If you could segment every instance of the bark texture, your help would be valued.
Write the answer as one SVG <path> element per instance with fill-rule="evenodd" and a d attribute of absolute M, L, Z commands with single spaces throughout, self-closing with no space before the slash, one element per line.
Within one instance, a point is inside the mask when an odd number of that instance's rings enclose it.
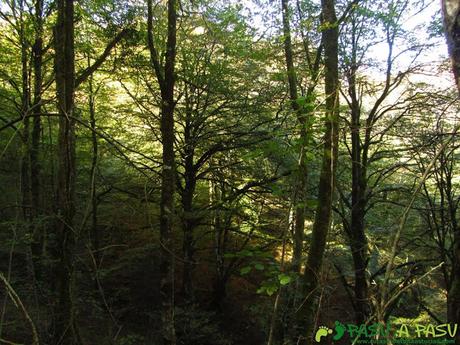
<path fill-rule="evenodd" d="M 162 144 L 162 160 L 163 166 L 162 171 L 160 217 L 160 243 L 161 247 L 160 280 L 160 292 L 162 300 L 161 310 L 162 328 L 162 339 L 163 345 L 171 345 L 176 344 L 176 340 L 174 320 L 174 267 L 173 234 L 174 202 L 176 167 L 175 163 L 174 142 L 175 138 L 174 127 L 174 115 L 175 105 L 174 96 L 177 18 L 176 8 L 177 4 L 176 0 L 167 0 L 167 6 L 168 28 L 164 68 L 160 63 L 159 56 L 154 44 L 153 31 L 153 5 L 152 0 L 148 0 L 148 46 L 154 71 L 160 86 L 161 96 L 161 115 L 160 124 Z"/>
<path fill-rule="evenodd" d="M 43 78 L 42 74 L 43 56 L 43 0 L 37 0 L 35 3 L 35 40 L 32 49 L 32 54 L 34 77 L 34 89 L 33 102 L 31 107 L 33 112 L 33 123 L 31 139 L 30 156 L 31 192 L 31 210 L 34 220 L 42 215 L 41 190 L 41 171 L 40 156 L 41 134 L 42 95 L 42 88 Z M 34 267 L 35 277 L 40 281 L 42 277 L 42 268 L 41 261 L 44 245 L 44 228 L 39 225 L 35 225 L 32 230 L 32 239 L 31 250 Z"/>
<path fill-rule="evenodd" d="M 351 217 L 349 226 L 346 230 L 349 238 L 355 273 L 354 296 L 355 317 L 357 324 L 361 324 L 365 322 L 370 314 L 370 309 L 368 291 L 368 280 L 366 276 L 366 272 L 368 263 L 368 247 L 367 238 L 365 234 L 365 221 L 366 207 L 368 202 L 367 195 L 367 181 L 368 153 L 370 142 L 367 135 L 364 141 L 361 137 L 361 109 L 356 80 L 357 64 L 356 47 L 358 43 L 355 33 L 355 23 L 353 22 L 352 42 L 354 46 L 351 58 L 351 65 L 347 77 L 349 86 L 348 91 L 350 99 L 351 121 L 351 139 L 352 145 L 351 149 L 352 169 Z M 366 128 L 366 132 L 370 132 L 371 128 Z"/>
<path fill-rule="evenodd" d="M 449 53 L 452 63 L 452 68 L 457 88 L 460 94 L 460 2 L 457 0 L 443 0 L 442 5 L 445 34 Z M 454 251 L 451 275 L 451 285 L 448 294 L 448 321 L 451 323 L 460 323 L 460 229 L 457 225 L 454 229 Z M 456 339 L 456 344 L 460 344 L 460 335 L 457 334 Z"/>
<path fill-rule="evenodd" d="M 55 284 L 57 299 L 54 314 L 55 319 L 54 326 L 54 336 L 53 343 L 57 345 L 80 344 L 75 317 L 75 310 L 73 298 L 74 292 L 74 249 L 76 237 L 75 228 L 73 227 L 75 211 L 75 122 L 73 118 L 74 114 L 74 88 L 75 83 L 74 62 L 74 5 L 73 0 L 57 0 L 57 21 L 55 29 L 55 60 L 56 88 L 58 104 L 59 120 L 58 149 L 57 195 L 56 205 L 55 240 L 53 251 L 56 263 L 54 268 Z"/>
<path fill-rule="evenodd" d="M 452 67 L 455 80 L 457 87 L 460 93 L 460 2 L 457 0 L 442 0 L 442 9 L 443 13 L 445 34 L 449 53 L 452 61 Z"/>
<path fill-rule="evenodd" d="M 335 177 L 338 143 L 338 111 L 339 107 L 338 96 L 338 27 L 334 0 L 321 0 L 322 9 L 323 31 L 325 74 L 326 114 L 326 130 L 324 138 L 324 148 L 322 165 L 319 184 L 318 201 L 312 233 L 312 238 L 303 278 L 303 290 L 304 302 L 297 312 L 298 344 L 313 344 L 313 332 L 315 328 L 315 317 L 317 313 L 319 290 L 319 283 L 327 235 L 331 224 L 332 206 L 335 182 Z"/>
<path fill-rule="evenodd" d="M 296 72 L 293 59 L 293 52 L 291 36 L 290 19 L 289 0 L 281 0 L 282 7 L 284 46 L 286 66 L 286 70 L 288 78 L 289 94 L 292 109 L 295 113 L 300 127 L 300 140 L 301 144 L 298 163 L 298 171 L 295 176 L 296 180 L 295 195 L 293 199 L 294 207 L 295 211 L 293 245 L 292 271 L 299 273 L 300 272 L 302 252 L 303 248 L 303 237 L 305 218 L 305 204 L 306 194 L 307 172 L 306 151 L 308 142 L 307 137 L 307 121 L 298 102 L 298 93 Z"/>

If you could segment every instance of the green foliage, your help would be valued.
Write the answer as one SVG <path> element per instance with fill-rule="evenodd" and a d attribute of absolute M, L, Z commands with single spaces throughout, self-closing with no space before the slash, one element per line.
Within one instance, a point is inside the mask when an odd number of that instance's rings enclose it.
<path fill-rule="evenodd" d="M 292 248 L 293 208 L 306 207 L 306 226 L 302 257 L 310 251 L 311 227 L 318 204 L 318 183 L 323 154 L 325 126 L 324 55 L 318 55 L 318 76 L 313 70 L 323 31 L 340 25 L 340 139 L 333 221 L 321 278 L 321 321 L 350 317 L 349 296 L 355 272 L 348 231 L 352 210 L 352 130 L 359 131 L 360 162 L 367 185 L 361 186 L 366 204 L 363 219 L 367 252 L 366 273 L 372 301 L 378 300 L 394 232 L 419 180 L 444 140 L 451 135 L 457 111 L 454 94 L 437 81 L 448 67 L 428 60 L 439 53 L 430 46 L 443 33 L 439 13 L 410 29 L 407 25 L 421 10 L 422 1 L 359 1 L 339 23 L 321 23 L 321 7 L 319 1 L 291 1 L 291 25 L 294 63 L 297 77 L 299 112 L 294 112 L 289 97 L 278 2 L 258 0 L 250 7 L 247 2 L 201 0 L 178 3 L 178 21 L 174 100 L 176 181 L 173 240 L 168 249 L 174 255 L 177 343 L 185 345 L 262 344 L 265 340 L 248 338 L 251 330 L 267 336 L 275 295 L 283 287 L 290 291 L 300 277 L 289 271 Z M 84 0 L 75 2 L 75 47 L 77 76 L 101 56 L 118 31 L 129 28 L 129 35 L 116 45 L 89 79 L 80 85 L 76 93 L 76 170 L 70 175 L 76 178 L 74 227 L 77 307 L 84 339 L 96 326 L 99 338 L 88 342 L 104 344 L 121 326 L 115 345 L 141 344 L 159 336 L 159 269 L 160 265 L 159 218 L 162 173 L 161 92 L 147 48 L 146 2 L 114 0 Z M 57 262 L 52 251 L 61 237 L 55 230 L 61 215 L 55 214 L 60 163 L 56 158 L 60 143 L 55 84 L 53 33 L 56 22 L 56 7 L 53 1 L 44 2 L 42 85 L 34 85 L 34 43 L 37 25 L 32 1 L 8 1 L 0 7 L 0 128 L 16 119 L 16 123 L 0 130 L 0 269 L 7 273 L 13 247 L 11 282 L 19 288 L 25 304 L 44 335 L 50 328 L 51 306 L 56 305 L 48 279 Z M 459 209 L 449 210 L 447 191 L 449 185 L 452 204 L 458 205 L 458 142 L 454 139 L 417 195 L 401 237 L 395 264 L 400 266 L 389 279 L 390 290 L 399 291 L 405 278 L 419 277 L 416 268 L 405 263 L 423 261 L 422 272 L 444 260 L 447 274 L 451 274 L 455 224 Z M 426 322 L 429 317 L 418 308 L 421 299 L 438 315 L 445 314 L 446 283 L 440 270 L 402 294 L 390 317 L 395 322 Z M 26 172 L 30 157 L 33 122 L 32 109 L 22 109 L 24 90 L 30 90 L 32 103 L 36 86 L 42 98 L 39 150 L 39 208 L 30 207 L 30 176 Z M 153 38 L 160 62 L 164 64 L 167 24 L 165 1 L 154 1 Z M 180 288 L 185 259 L 184 242 L 191 233 L 192 260 L 196 305 L 185 304 Z M 38 233 L 43 235 L 43 263 L 46 279 L 35 284 L 31 251 Z M 4 323 L 5 334 L 21 343 L 31 342 L 20 326 L 23 318 L 15 314 Z M 209 311 L 217 281 L 226 285 L 220 315 Z M 306 160 L 306 197 L 298 198 L 299 158 Z M 94 157 L 88 100 L 94 100 L 98 155 Z M 359 116 L 355 130 L 351 120 L 353 89 L 355 85 Z M 244 321 L 238 327 L 224 322 L 228 315 Z M 93 250 L 94 233 L 100 234 L 100 250 Z M 348 1 L 336 1 L 339 14 L 348 6 Z M 28 73 L 22 74 L 22 43 Z M 192 209 L 184 210 L 188 191 Z M 153 327 L 140 323 L 150 315 Z M 96 272 L 101 286 L 93 287 Z M 94 176 L 89 176 L 95 158 Z M 22 86 L 24 74 L 30 79 Z M 243 342 L 233 333 L 242 333 Z"/>
<path fill-rule="evenodd" d="M 144 337 L 139 335 L 133 334 L 131 335 L 129 335 L 123 336 L 117 339 L 114 345 L 134 345 L 139 344 L 145 341 Z"/>
<path fill-rule="evenodd" d="M 436 13 L 432 15 L 428 28 L 429 37 L 431 38 L 438 37 L 436 38 L 444 37 L 444 27 L 443 29 L 441 10 L 439 9 Z"/>
<path fill-rule="evenodd" d="M 257 293 L 262 294 L 266 294 L 271 297 L 281 286 L 287 285 L 297 278 L 295 274 L 291 272 L 283 272 L 278 261 L 274 261 L 271 253 L 262 251 L 257 249 L 252 249 L 248 248 L 235 254 L 226 254 L 227 259 L 236 257 L 245 259 L 246 265 L 240 269 L 240 275 L 245 276 L 252 272 L 261 275 L 261 282 L 259 288 L 257 289 Z"/>
<path fill-rule="evenodd" d="M 226 338 L 220 329 L 218 324 L 216 321 L 216 317 L 215 313 L 204 311 L 194 306 L 190 306 L 185 308 L 175 308 L 176 316 L 176 333 L 179 344 L 194 345 L 231 345 L 232 343 L 230 339 Z"/>
<path fill-rule="evenodd" d="M 298 278 L 296 274 L 292 273 L 287 274 L 285 273 L 280 273 L 280 270 L 275 268 L 267 271 L 265 275 L 266 279 L 262 283 L 260 287 L 258 288 L 257 293 L 262 294 L 266 294 L 269 296 L 271 296 L 281 288 L 279 287 L 285 286 L 291 284 L 294 280 Z"/>

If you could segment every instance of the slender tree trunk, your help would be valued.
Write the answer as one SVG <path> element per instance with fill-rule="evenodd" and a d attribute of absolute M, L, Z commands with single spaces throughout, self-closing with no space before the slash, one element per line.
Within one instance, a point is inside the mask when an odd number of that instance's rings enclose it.
<path fill-rule="evenodd" d="M 30 138 L 30 117 L 26 116 L 23 120 L 23 129 L 22 133 L 23 141 L 23 149 L 21 163 L 21 183 L 22 205 L 22 209 L 23 219 L 29 229 L 32 227 L 30 192 L 30 162 L 29 158 Z"/>
<path fill-rule="evenodd" d="M 352 71 L 349 77 L 349 93 L 352 101 L 351 108 L 351 112 L 352 166 L 352 189 L 351 216 L 349 237 L 355 273 L 354 295 L 355 301 L 355 317 L 357 324 L 361 324 L 365 322 L 371 313 L 368 292 L 368 281 L 366 273 L 368 262 L 368 247 L 367 238 L 365 234 L 365 210 L 367 203 L 366 188 L 367 190 L 367 159 L 363 159 L 368 155 L 362 155 L 361 139 L 360 134 L 360 120 L 361 110 L 357 96 L 355 79 L 356 75 L 355 61 L 355 56 L 353 56 Z"/>
<path fill-rule="evenodd" d="M 96 120 L 95 97 L 92 74 L 89 78 L 89 109 L 91 133 L 92 151 L 92 156 L 90 174 L 90 188 L 91 210 L 91 228 L 90 235 L 93 254 L 97 268 L 99 264 L 100 252 L 99 254 L 100 244 L 100 236 L 98 226 L 98 208 L 96 188 L 96 172 L 98 161 L 98 143 L 96 131 Z M 88 59 L 88 66 L 90 66 L 89 61 L 89 56 Z"/>
<path fill-rule="evenodd" d="M 276 296 L 272 314 L 271 316 L 269 332 L 268 336 L 267 345 L 272 345 L 283 342 L 283 336 L 281 335 L 283 327 L 282 322 L 283 321 L 280 317 L 282 299 L 286 294 L 285 289 L 286 291 L 286 286 L 280 286 L 280 287 Z M 283 272 L 284 270 L 286 247 L 287 231 L 285 231 L 283 235 L 282 253 L 281 258 L 280 267 L 280 271 Z M 291 211 L 289 211 L 290 216 Z"/>
<path fill-rule="evenodd" d="M 445 184 L 446 188 L 446 194 L 451 225 L 454 233 L 454 251 L 453 260 L 450 277 L 450 287 L 447 296 L 447 315 L 449 323 L 460 324 L 460 228 L 457 221 L 457 208 L 454 196 L 452 194 L 451 177 L 447 179 Z M 456 333 L 455 343 L 460 345 L 460 335 Z M 441 164 L 446 164 L 445 162 L 441 162 Z"/>
<path fill-rule="evenodd" d="M 55 279 L 57 298 L 54 314 L 55 319 L 54 344 L 72 345 L 79 343 L 78 334 L 75 317 L 75 311 L 73 298 L 74 292 L 74 250 L 76 235 L 73 227 L 75 210 L 75 148 L 74 91 L 75 80 L 74 65 L 74 5 L 73 0 L 57 0 L 57 20 L 55 32 L 55 58 L 56 88 L 58 104 L 59 118 L 57 192 L 55 236 L 56 240 L 54 251 L 57 261 L 55 269 Z"/>
<path fill-rule="evenodd" d="M 286 64 L 286 71 L 288 79 L 289 95 L 292 110 L 295 114 L 297 118 L 297 122 L 300 129 L 300 145 L 297 171 L 294 175 L 295 180 L 292 201 L 294 210 L 293 241 L 293 253 L 290 270 L 295 273 L 300 274 L 303 246 L 305 215 L 306 188 L 307 182 L 307 172 L 306 151 L 308 146 L 306 117 L 301 108 L 299 102 L 296 71 L 293 59 L 293 52 L 291 36 L 289 0 L 281 0 L 283 27 L 285 60 Z M 279 316 L 272 321 L 278 324 L 273 328 L 279 331 L 271 333 L 270 342 L 274 343 L 283 342 L 283 338 L 287 335 L 281 330 L 285 329 L 284 324 L 290 324 L 293 310 L 297 307 L 297 303 L 301 281 L 299 280 L 286 289 L 282 289 L 277 297 L 277 304 L 276 313 L 280 315 L 280 309 L 279 305 L 286 305 L 283 317 Z"/>
<path fill-rule="evenodd" d="M 317 311 L 317 302 L 319 283 L 327 236 L 331 223 L 332 205 L 335 180 L 336 163 L 338 150 L 338 113 L 339 109 L 338 92 L 338 27 L 334 4 L 334 0 L 322 0 L 322 20 L 325 27 L 323 34 L 325 65 L 326 120 L 326 129 L 324 141 L 324 149 L 322 166 L 319 183 L 318 202 L 312 234 L 312 239 L 305 270 L 303 277 L 304 283 L 303 287 L 305 299 L 298 311 L 298 320 L 297 327 L 300 332 L 298 336 L 298 344 L 313 344 L 312 337 L 315 325 L 315 318 Z"/>
<path fill-rule="evenodd" d="M 21 48 L 21 74 L 22 94 L 20 115 L 23 119 L 23 142 L 24 148 L 22 152 L 21 171 L 21 181 L 22 203 L 23 216 L 24 220 L 30 227 L 32 219 L 31 218 L 30 183 L 30 161 L 29 157 L 30 147 L 30 95 L 28 53 L 28 47 L 23 16 L 24 10 L 24 1 L 19 1 L 20 20 L 19 27 L 19 37 Z"/>
<path fill-rule="evenodd" d="M 300 148 L 298 164 L 298 171 L 296 175 L 295 197 L 293 201 L 295 208 L 295 218 L 293 242 L 293 249 L 292 270 L 297 273 L 300 273 L 301 262 L 303 246 L 303 238 L 305 218 L 305 206 L 306 194 L 307 172 L 306 151 L 308 142 L 307 137 L 307 124 L 306 117 L 303 113 L 298 101 L 297 78 L 293 58 L 290 23 L 290 19 L 289 0 L 281 0 L 283 21 L 284 47 L 289 89 L 289 95 L 292 109 L 295 113 L 300 127 L 300 140 L 301 144 Z"/>
<path fill-rule="evenodd" d="M 211 303 L 212 308 L 221 313 L 223 309 L 223 302 L 226 296 L 226 291 L 225 266 L 224 249 L 225 239 L 225 231 L 222 224 L 222 218 L 219 210 L 214 210 L 212 224 L 214 235 L 214 247 L 216 270 L 216 275 L 213 284 L 213 295 Z M 210 185 L 209 191 L 210 199 L 209 205 L 211 208 L 214 204 L 218 204 L 221 199 L 221 194 L 219 189 L 212 179 L 209 181 Z"/>
<path fill-rule="evenodd" d="M 42 111 L 41 106 L 42 100 L 41 96 L 42 92 L 42 75 L 43 53 L 43 0 L 37 0 L 35 3 L 35 41 L 32 49 L 33 57 L 34 85 L 34 94 L 32 107 L 33 115 L 33 122 L 30 152 L 31 195 L 31 211 L 35 220 L 42 214 L 41 195 L 41 167 L 39 158 L 41 137 L 41 115 Z M 42 273 L 41 261 L 44 245 L 44 228 L 38 224 L 33 227 L 31 250 L 34 269 L 36 279 L 40 281 Z"/>
<path fill-rule="evenodd" d="M 163 69 L 160 63 L 159 56 L 154 44 L 153 31 L 153 5 L 152 0 L 147 0 L 148 10 L 147 26 L 148 36 L 148 46 L 154 71 L 160 85 L 161 97 L 161 117 L 160 121 L 162 144 L 162 170 L 160 216 L 160 242 L 161 248 L 160 277 L 160 291 L 162 302 L 161 308 L 162 330 L 162 345 L 176 345 L 176 340 L 174 320 L 174 263 L 173 240 L 174 198 L 176 169 L 174 147 L 175 134 L 174 129 L 174 114 L 175 106 L 174 95 L 175 73 L 177 17 L 176 9 L 177 0 L 167 0 L 168 32 L 165 53 L 165 64 Z"/>
<path fill-rule="evenodd" d="M 184 258 L 183 275 L 183 286 L 182 286 L 184 297 L 187 302 L 191 302 L 194 300 L 193 281 L 193 273 L 195 266 L 194 254 L 195 250 L 194 237 L 194 231 L 196 224 L 195 217 L 193 213 L 193 201 L 196 185 L 196 170 L 194 164 L 194 145 L 191 131 L 192 113 L 187 91 L 186 93 L 186 123 L 184 131 L 184 158 L 185 172 L 184 170 L 185 181 L 184 188 L 182 192 L 182 199 L 183 217 L 182 221 L 183 235 L 183 254 Z"/>
<path fill-rule="evenodd" d="M 176 344 L 174 321 L 174 262 L 173 243 L 173 228 L 175 177 L 174 141 L 173 100 L 169 96 L 167 100 L 162 100 L 161 115 L 161 128 L 163 147 L 163 151 L 162 155 L 163 159 L 160 214 L 160 232 L 161 252 L 160 275 L 161 273 L 160 290 L 162 301 L 162 321 L 163 345 Z"/>
<path fill-rule="evenodd" d="M 359 204 L 354 204 L 352 211 L 351 236 L 350 241 L 350 245 L 352 253 L 355 275 L 354 294 L 355 292 L 355 317 L 357 324 L 365 323 L 371 313 L 369 300 L 368 285 L 368 279 L 366 274 L 368 262 L 368 248 L 367 239 L 364 230 L 364 210 Z"/>
<path fill-rule="evenodd" d="M 460 93 L 460 4 L 458 0 L 442 0 L 442 9 L 444 21 L 444 25 L 445 33 L 449 54 L 451 58 L 452 62 L 452 68 L 456 84 Z"/>
<path fill-rule="evenodd" d="M 460 92 L 460 3 L 456 0 L 442 0 L 442 9 L 443 13 L 445 34 L 449 53 L 452 61 L 452 69 L 459 94 Z M 456 226 L 454 229 L 454 260 L 453 260 L 450 280 L 451 282 L 447 300 L 448 306 L 448 322 L 460 324 L 460 227 Z M 456 344 L 460 344 L 460 334 L 457 334 L 456 339 Z"/>
<path fill-rule="evenodd" d="M 227 222 L 222 222 L 220 215 L 217 215 L 214 220 L 215 242 L 216 268 L 216 276 L 213 285 L 213 295 L 211 303 L 212 307 L 218 312 L 223 312 L 224 301 L 227 295 L 227 284 L 231 274 L 232 265 L 226 267 L 226 263 L 224 255 L 226 250 L 226 243 L 228 239 L 228 231 L 225 227 Z"/>
<path fill-rule="evenodd" d="M 450 287 L 448 291 L 447 300 L 447 312 L 448 322 L 451 323 L 456 324 L 460 323 L 460 228 L 454 228 L 454 259 L 452 264 L 450 282 Z M 456 344 L 460 344 L 460 339 L 459 335 L 456 335 Z"/>
<path fill-rule="evenodd" d="M 183 226 L 183 232 L 184 236 L 183 241 L 184 266 L 183 271 L 183 289 L 184 297 L 187 302 L 191 302 L 194 300 L 193 277 L 193 273 L 195 266 L 194 251 L 195 253 L 194 236 L 194 230 L 195 226 L 192 213 L 193 209 L 192 205 L 193 195 L 196 183 L 193 176 L 187 176 L 188 174 L 186 170 L 186 183 L 182 198 L 183 209 L 184 213 Z"/>

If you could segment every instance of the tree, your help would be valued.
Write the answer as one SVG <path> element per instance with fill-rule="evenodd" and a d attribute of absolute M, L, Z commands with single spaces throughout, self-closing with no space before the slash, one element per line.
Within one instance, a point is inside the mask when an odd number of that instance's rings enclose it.
<path fill-rule="evenodd" d="M 447 44 L 452 63 L 452 68 L 457 88 L 460 94 L 460 6 L 458 2 L 450 0 L 442 0 L 442 7 L 444 19 L 444 26 Z M 460 322 L 460 245 L 460 228 L 457 227 L 454 231 L 454 258 L 452 268 L 451 287 L 449 291 L 448 312 L 448 317 L 450 322 L 456 323 Z M 456 343 L 460 342 L 459 338 L 457 338 Z"/>
<path fill-rule="evenodd" d="M 55 242 L 53 248 L 54 259 L 57 261 L 54 268 L 57 297 L 57 304 L 55 308 L 55 319 L 54 344 L 76 344 L 81 343 L 75 316 L 74 295 L 74 251 L 76 236 L 74 226 L 75 204 L 75 122 L 74 118 L 75 114 L 74 96 L 75 88 L 74 17 L 74 0 L 58 0 L 57 5 L 57 20 L 54 39 L 55 51 L 56 92 L 58 103 L 59 122 L 58 153 L 59 162 L 57 176 L 58 182 L 56 196 Z"/>
<path fill-rule="evenodd" d="M 421 205 L 418 209 L 428 230 L 424 234 L 427 239 L 424 250 L 435 248 L 435 263 L 442 263 L 441 271 L 443 280 L 443 288 L 447 293 L 447 318 L 449 322 L 455 322 L 457 316 L 456 307 L 456 289 L 453 284 L 456 278 L 455 239 L 455 234 L 458 228 L 458 211 L 459 197 L 457 193 L 457 188 L 454 176 L 456 168 L 456 159 L 458 148 L 458 142 L 455 137 L 445 146 L 445 140 L 452 130 L 452 127 L 448 120 L 449 109 L 436 110 L 435 99 L 429 112 L 438 113 L 436 123 L 427 126 L 424 135 L 421 139 L 424 150 L 415 153 L 420 170 L 424 172 L 431 161 L 435 161 L 430 175 L 423 183 L 423 196 Z"/>
<path fill-rule="evenodd" d="M 454 0 L 442 0 L 442 7 L 444 23 L 444 27 L 447 44 L 449 52 L 452 62 L 452 68 L 456 84 L 459 91 L 460 92 L 460 23 L 460 6 L 458 2 Z"/>
<path fill-rule="evenodd" d="M 325 115 L 326 127 L 324 137 L 324 145 L 323 158 L 318 189 L 318 201 L 312 233 L 312 238 L 303 276 L 303 294 L 305 301 L 298 310 L 298 322 L 297 326 L 302 332 L 298 335 L 300 344 L 311 344 L 317 308 L 318 289 L 327 236 L 331 223 L 333 198 L 335 186 L 335 176 L 337 164 L 338 144 L 339 91 L 338 66 L 338 40 L 339 32 L 334 0 L 322 0 L 322 30 L 324 49 L 325 76 L 324 76 L 326 100 L 325 107 Z"/>
<path fill-rule="evenodd" d="M 43 57 L 45 52 L 43 43 L 44 27 L 44 0 L 35 0 L 35 7 L 34 29 L 35 35 L 34 42 L 32 47 L 33 67 L 34 82 L 33 89 L 33 102 L 31 106 L 33 113 L 33 124 L 31 138 L 30 156 L 31 210 L 35 220 L 39 217 L 43 215 L 43 210 L 41 198 L 42 197 L 41 178 L 40 149 L 41 141 L 42 122 L 41 117 L 42 113 L 43 73 Z M 45 235 L 42 227 L 34 227 L 33 234 L 33 241 L 31 249 L 32 255 L 35 262 L 34 266 L 36 278 L 41 281 L 42 269 L 41 259 L 43 252 Z"/>
<path fill-rule="evenodd" d="M 152 0 L 148 0 L 148 9 L 147 26 L 148 44 L 152 65 L 160 87 L 161 95 L 161 118 L 160 122 L 162 146 L 162 161 L 160 215 L 160 235 L 161 257 L 160 269 L 161 273 L 160 284 L 160 290 L 162 297 L 162 340 L 164 345 L 176 344 L 174 320 L 174 255 L 172 251 L 172 231 L 174 212 L 174 200 L 176 169 L 174 147 L 175 136 L 174 131 L 174 111 L 176 104 L 174 97 L 175 71 L 176 45 L 176 29 L 177 17 L 175 0 L 168 0 L 167 7 L 167 40 L 165 50 L 165 62 L 163 67 L 160 63 L 159 56 L 155 46 L 153 34 L 153 5 Z"/>
<path fill-rule="evenodd" d="M 282 0 L 283 33 L 284 35 L 284 49 L 286 64 L 286 69 L 288 78 L 289 96 L 292 109 L 296 115 L 300 128 L 300 141 L 299 164 L 297 176 L 298 184 L 295 189 L 296 196 L 293 201 L 295 205 L 295 220 L 293 241 L 294 245 L 293 261 L 292 263 L 294 272 L 299 273 L 301 265 L 301 259 L 303 247 L 303 237 L 305 218 L 306 184 L 307 182 L 307 170 L 306 153 L 308 141 L 308 129 L 307 120 L 308 114 L 304 114 L 299 102 L 299 97 L 297 87 L 297 82 L 296 71 L 294 66 L 290 24 L 290 17 L 289 4 L 288 0 Z"/>
<path fill-rule="evenodd" d="M 364 323 L 373 313 L 369 290 L 371 273 L 369 267 L 370 257 L 368 228 L 373 225 L 369 220 L 373 209 L 381 195 L 396 191 L 389 180 L 404 164 L 396 158 L 398 154 L 387 147 L 385 143 L 389 134 L 402 118 L 411 112 L 425 96 L 420 92 L 414 92 L 409 85 L 405 85 L 406 79 L 417 72 L 416 59 L 423 45 L 410 38 L 408 33 L 403 37 L 402 18 L 405 11 L 411 10 L 408 2 L 397 3 L 387 2 L 382 10 L 376 3 L 364 3 L 350 14 L 341 37 L 341 67 L 344 73 L 346 89 L 341 91 L 348 106 L 350 118 L 345 120 L 349 130 L 344 136 L 344 144 L 351 161 L 351 183 L 349 187 L 339 183 L 339 190 L 341 197 L 341 210 L 337 210 L 342 219 L 343 227 L 349 241 L 354 267 L 353 299 L 352 304 L 355 310 L 355 319 L 358 324 Z M 383 39 L 387 48 L 385 67 L 381 69 L 383 82 L 371 79 L 361 73 L 370 66 L 368 55 L 368 51 L 375 41 L 364 38 L 379 34 L 379 26 L 383 32 Z M 404 54 L 415 56 L 408 66 L 398 66 L 398 59 Z M 399 40 L 407 41 L 408 47 L 399 53 L 395 53 L 395 46 Z M 402 68 L 395 74 L 395 66 Z M 351 193 L 344 192 L 351 187 Z M 381 164 L 384 159 L 386 164 Z"/>

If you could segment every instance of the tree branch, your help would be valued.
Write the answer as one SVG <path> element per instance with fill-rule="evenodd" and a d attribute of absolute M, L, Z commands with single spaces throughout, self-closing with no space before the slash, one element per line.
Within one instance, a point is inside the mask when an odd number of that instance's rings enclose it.
<path fill-rule="evenodd" d="M 82 83 L 93 73 L 103 64 L 111 52 L 114 47 L 132 30 L 129 28 L 125 28 L 119 32 L 109 43 L 106 47 L 104 51 L 96 60 L 92 65 L 88 67 L 76 78 L 75 83 L 75 89 Z"/>

